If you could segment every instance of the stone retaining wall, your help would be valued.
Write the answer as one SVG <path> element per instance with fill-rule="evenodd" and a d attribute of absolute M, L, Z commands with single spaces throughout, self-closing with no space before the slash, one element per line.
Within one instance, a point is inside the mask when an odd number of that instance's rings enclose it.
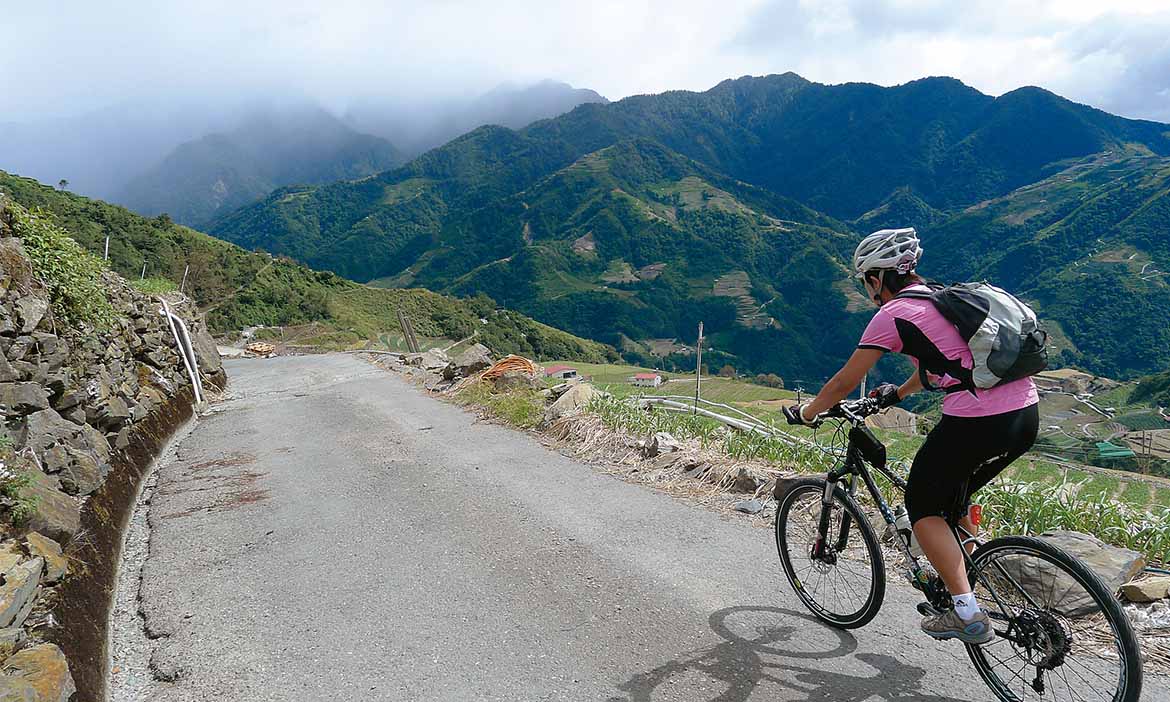
<path fill-rule="evenodd" d="M 0 700 L 103 700 L 107 674 L 106 631 L 123 531 L 144 473 L 171 433 L 191 416 L 193 395 L 189 378 L 158 300 L 140 293 L 115 274 L 104 273 L 104 284 L 118 317 L 112 328 L 101 332 L 84 324 L 66 325 L 55 313 L 48 288 L 37 277 L 0 208 L 0 496 Z M 169 301 L 174 312 L 188 321 L 205 384 L 222 386 L 226 380 L 214 345 L 192 304 L 180 298 Z"/>

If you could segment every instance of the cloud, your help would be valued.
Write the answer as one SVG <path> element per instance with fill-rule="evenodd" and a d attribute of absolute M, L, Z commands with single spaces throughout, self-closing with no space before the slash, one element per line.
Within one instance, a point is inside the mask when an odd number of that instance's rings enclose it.
<path fill-rule="evenodd" d="M 565 0 L 330 0 L 206 0 L 196 3 L 108 0 L 101 2 L 1 0 L 6 45 L 0 63 L 0 86 L 8 119 L 51 114 L 69 114 L 126 101 L 169 102 L 181 95 L 219 102 L 268 96 L 311 97 L 339 110 L 355 99 L 408 95 L 425 100 L 481 92 L 500 82 L 554 78 L 594 89 L 611 98 L 678 88 L 704 89 L 730 76 L 792 71 L 823 82 L 866 81 L 892 85 L 927 75 L 952 75 L 993 95 L 1030 83 L 1127 115 L 1170 120 L 1169 9 L 1134 1 L 1043 0 L 1012 4 L 989 0 L 722 0 L 569 1 Z"/>
<path fill-rule="evenodd" d="M 1073 99 L 1128 116 L 1170 121 L 1170 9 L 1163 3 L 1123 2 L 1101 3 L 1070 0 L 1007 4 L 990 0 L 969 0 L 961 4 L 939 0 L 770 0 L 756 8 L 723 47 L 725 52 L 790 67 L 808 78 L 827 82 L 866 81 L 889 85 L 928 75 L 951 75 L 989 94 L 1000 94 L 1024 85 L 1040 85 Z"/>

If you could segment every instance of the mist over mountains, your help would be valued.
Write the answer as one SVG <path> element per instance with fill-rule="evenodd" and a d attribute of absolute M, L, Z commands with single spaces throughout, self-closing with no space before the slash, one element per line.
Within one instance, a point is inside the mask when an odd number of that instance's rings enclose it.
<path fill-rule="evenodd" d="M 65 179 L 72 191 L 109 200 L 152 216 L 166 211 L 179 222 L 203 227 L 217 216 L 262 197 L 283 184 L 317 184 L 369 175 L 386 169 L 480 125 L 496 123 L 515 128 L 568 111 L 582 102 L 605 101 L 599 94 L 549 80 L 530 85 L 502 85 L 486 93 L 463 98 L 419 102 L 409 95 L 360 100 L 354 108 L 334 112 L 308 99 L 280 95 L 125 102 L 84 114 L 20 123 L 0 123 L 0 168 L 53 184 Z"/>
<path fill-rule="evenodd" d="M 472 98 L 437 100 L 433 102 L 418 102 L 365 100 L 349 108 L 345 116 L 346 122 L 358 130 L 388 139 L 404 152 L 412 156 L 441 145 L 481 125 L 494 124 L 518 130 L 534 122 L 568 112 L 578 105 L 588 103 L 608 103 L 607 99 L 593 90 L 573 87 L 565 83 L 546 80 L 529 86 L 503 84 L 482 95 Z"/>

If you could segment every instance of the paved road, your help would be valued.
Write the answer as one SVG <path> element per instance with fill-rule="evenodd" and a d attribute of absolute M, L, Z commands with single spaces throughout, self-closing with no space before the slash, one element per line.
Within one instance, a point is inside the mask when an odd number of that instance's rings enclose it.
<path fill-rule="evenodd" d="M 597 472 L 508 429 L 482 423 L 455 407 L 427 398 L 399 378 L 345 355 L 229 361 L 234 397 L 183 439 L 174 458 L 161 465 L 148 519 L 152 528 L 140 595 L 156 675 L 170 679 L 137 697 L 156 700 L 651 700 L 826 700 L 981 700 L 987 697 L 959 645 L 934 644 L 916 633 L 911 595 L 897 587 L 876 621 L 853 636 L 823 627 L 807 617 L 783 581 L 768 531 Z"/>

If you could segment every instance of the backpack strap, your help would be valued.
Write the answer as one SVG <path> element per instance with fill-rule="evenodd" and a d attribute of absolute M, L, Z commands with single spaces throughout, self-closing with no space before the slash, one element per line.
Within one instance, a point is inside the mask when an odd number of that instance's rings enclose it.
<path fill-rule="evenodd" d="M 924 284 L 930 289 L 925 290 L 919 289 L 906 289 L 895 295 L 893 299 L 915 299 L 931 301 L 943 316 L 953 323 L 953 322 L 945 312 L 936 294 L 946 289 L 943 285 L 928 282 Z M 974 384 L 970 377 L 958 378 L 959 383 L 950 387 L 942 388 L 931 383 L 927 375 L 927 370 L 920 361 L 918 369 L 918 376 L 924 389 L 931 392 L 941 392 L 948 394 L 967 391 L 974 392 Z"/>

